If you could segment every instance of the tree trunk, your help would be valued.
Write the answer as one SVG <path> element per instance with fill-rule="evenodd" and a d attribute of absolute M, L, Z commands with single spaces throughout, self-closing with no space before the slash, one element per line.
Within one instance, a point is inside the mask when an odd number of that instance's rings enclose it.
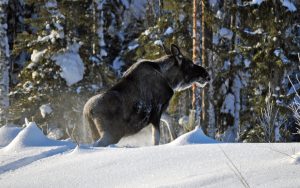
<path fill-rule="evenodd" d="M 204 67 L 208 67 L 208 55 L 210 47 L 212 31 L 211 30 L 207 24 L 206 21 L 207 11 L 209 7 L 208 1 L 204 0 L 201 0 L 202 12 L 201 27 L 202 25 L 202 50 L 201 54 L 202 58 L 202 66 Z M 206 95 L 207 91 L 208 93 L 208 88 L 206 87 L 202 89 L 202 95 L 201 93 L 202 100 L 201 104 L 202 108 L 201 119 L 201 125 L 204 132 L 207 133 L 208 121 L 207 113 L 208 107 L 208 99 Z"/>
<path fill-rule="evenodd" d="M 198 5 L 197 0 L 193 0 L 193 37 L 192 35 L 193 43 L 193 52 L 192 59 L 195 64 L 199 64 L 199 55 L 198 40 L 197 23 L 197 7 Z M 200 122 L 200 102 L 199 104 L 200 98 L 200 92 L 199 88 L 197 88 L 195 84 L 193 84 L 192 89 L 192 110 L 195 110 L 195 115 L 196 117 L 194 118 L 195 122 L 189 122 L 191 123 L 195 126 L 198 126 Z"/>
<path fill-rule="evenodd" d="M 7 110 L 9 106 L 9 96 L 8 98 L 9 90 L 9 49 L 7 33 L 7 1 L 5 1 L 0 4 L 0 126 L 6 124 L 7 120 Z"/>

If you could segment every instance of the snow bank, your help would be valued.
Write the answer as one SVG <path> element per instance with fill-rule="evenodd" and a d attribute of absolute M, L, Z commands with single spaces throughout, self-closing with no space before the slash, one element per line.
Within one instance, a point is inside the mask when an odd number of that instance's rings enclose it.
<path fill-rule="evenodd" d="M 70 86 L 78 82 L 83 79 L 84 71 L 84 64 L 78 52 L 80 45 L 76 43 L 70 46 L 69 46 L 65 53 L 63 53 L 56 55 L 52 57 L 52 60 L 54 60 L 56 64 L 60 66 L 62 70 L 60 74 L 62 78 L 66 80 L 68 86 Z"/>
<path fill-rule="evenodd" d="M 182 135 L 167 145 L 179 145 L 196 144 L 206 144 L 217 143 L 217 141 L 205 135 L 201 128 L 197 126 L 193 131 L 187 133 Z"/>
<path fill-rule="evenodd" d="M 142 130 L 135 134 L 130 136 L 124 137 L 115 145 L 118 147 L 134 147 L 149 146 L 153 146 L 152 137 L 152 132 L 151 125 L 150 125 L 146 127 L 142 129 Z"/>
<path fill-rule="evenodd" d="M 300 176 L 299 165 L 292 164 L 289 156 L 293 150 L 299 152 L 300 148 L 299 144 L 243 144 L 213 144 L 189 145 L 182 147 L 172 147 L 166 146 L 135 148 L 98 148 L 78 147 L 71 153 L 62 153 L 36 161 L 26 165 L 18 166 L 13 170 L 6 169 L 1 175 L 0 183 L 2 187 L 117 187 L 208 187 L 212 188 L 229 187 L 233 188 L 248 187 L 299 187 L 300 183 L 299 174 Z M 23 159 L 16 161 L 11 161 L 12 165 Z M 0 174 L 3 167 L 4 166 L 0 166 Z M 245 182 L 250 185 L 245 187 Z"/>
<path fill-rule="evenodd" d="M 11 142 L 11 143 L 4 148 L 7 151 L 16 151 L 21 150 L 26 147 L 30 147 L 35 146 L 35 147 L 40 146 L 54 146 L 69 145 L 73 145 L 69 142 L 63 141 L 58 141 L 47 138 L 37 126 L 34 122 L 30 122 Z"/>
<path fill-rule="evenodd" d="M 0 129 L 0 147 L 3 147 L 8 145 L 17 135 L 21 130 L 21 128 L 17 127 L 2 126 Z"/>
<path fill-rule="evenodd" d="M 300 187 L 299 170 L 300 158 L 300 147 L 299 143 L 251 144 L 220 144 L 205 135 L 199 127 L 194 130 L 181 136 L 169 144 L 152 147 L 130 148 L 121 148 L 115 147 L 97 148 L 86 145 L 74 148 L 74 144 L 64 141 L 56 141 L 46 138 L 35 123 L 31 122 L 20 132 L 8 146 L 0 150 L 0 187 L 217 187 Z M 0 132 L 4 133 L 6 128 L 1 127 Z M 214 144 L 194 144 L 196 143 L 216 143 Z M 175 145 L 186 145 L 180 148 Z"/>

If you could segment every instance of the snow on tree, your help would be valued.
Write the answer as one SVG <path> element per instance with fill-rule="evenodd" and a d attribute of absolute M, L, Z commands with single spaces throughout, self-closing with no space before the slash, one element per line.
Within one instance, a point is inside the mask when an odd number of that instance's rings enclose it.
<path fill-rule="evenodd" d="M 10 84 L 9 107 L 10 121 L 22 125 L 25 117 L 32 118 L 42 127 L 49 127 L 60 131 L 58 138 L 63 138 L 61 132 L 79 125 L 83 103 L 91 96 L 113 85 L 127 68 L 140 59 L 155 59 L 166 54 L 162 45 L 169 47 L 171 43 L 175 43 L 185 50 L 187 56 L 192 57 L 193 21 L 192 14 L 193 2 L 185 0 L 180 2 L 168 0 L 128 0 L 108 1 L 104 0 L 80 1 L 33 0 L 1 1 L 2 5 L 10 4 L 6 10 L 9 19 L 7 27 L 1 20 L 1 67 L 0 71 L 1 91 L 7 96 L 9 90 L 2 89 Z M 294 0 L 283 0 L 269 1 L 263 0 L 239 1 L 241 0 L 229 1 L 209 0 L 211 1 L 198 1 L 197 17 L 203 16 L 204 20 L 195 22 L 200 41 L 197 49 L 203 56 L 195 61 L 200 62 L 210 71 L 211 80 L 205 91 L 203 111 L 205 115 L 202 130 L 211 137 L 226 141 L 259 141 L 263 133 L 259 119 L 262 109 L 266 108 L 265 99 L 268 92 L 268 85 L 270 81 L 274 108 L 279 108 L 280 117 L 285 114 L 289 117 L 286 126 L 295 127 L 288 106 L 295 97 L 295 93 L 288 79 L 288 75 L 298 89 L 296 76 L 299 72 L 297 62 L 297 54 L 300 48 L 299 3 Z M 175 93 L 170 103 L 168 114 L 172 122 L 176 122 L 183 117 L 190 117 L 192 90 Z M 176 136 L 193 129 L 188 123 L 174 124 Z M 43 104 L 49 104 L 53 111 L 43 117 L 39 109 Z M 2 58 L 8 43 L 11 50 L 8 57 Z M 282 140 L 290 140 L 290 136 L 283 135 L 281 127 L 280 132 Z M 11 63 L 11 69 L 3 65 L 3 61 Z M 203 24 L 209 31 L 203 33 Z M 205 14 L 200 15 L 203 7 Z M 0 101 L 8 101 L 7 98 Z"/>

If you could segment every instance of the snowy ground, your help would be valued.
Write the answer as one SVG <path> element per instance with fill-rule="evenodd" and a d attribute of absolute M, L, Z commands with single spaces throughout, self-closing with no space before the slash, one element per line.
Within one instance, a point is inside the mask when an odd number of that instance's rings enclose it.
<path fill-rule="evenodd" d="M 4 127 L 0 128 L 0 132 L 2 148 L 0 150 L 0 187 L 102 187 L 273 187 L 300 187 L 300 145 L 296 143 L 282 144 L 222 144 L 208 138 L 198 129 L 180 137 L 170 144 L 164 145 L 133 148 L 116 147 L 96 148 L 84 146 L 79 148 L 69 141 L 53 141 L 44 136 L 35 124 L 31 123 L 23 130 Z"/>

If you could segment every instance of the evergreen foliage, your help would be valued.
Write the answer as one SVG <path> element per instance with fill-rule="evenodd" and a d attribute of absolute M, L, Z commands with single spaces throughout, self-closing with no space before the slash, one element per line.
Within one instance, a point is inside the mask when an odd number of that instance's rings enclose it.
<path fill-rule="evenodd" d="M 25 117 L 32 119 L 44 128 L 45 133 L 51 127 L 59 128 L 64 132 L 81 125 L 81 114 L 84 103 L 91 96 L 101 92 L 117 82 L 127 68 L 140 59 L 155 59 L 166 54 L 162 45 L 169 47 L 173 42 L 184 49 L 187 56 L 192 57 L 192 2 L 187 0 L 180 1 L 164 0 L 114 0 L 110 1 L 100 0 L 74 1 L 68 0 L 9 0 L 7 10 L 7 32 L 10 49 L 10 95 L 9 122 L 23 125 Z M 198 17 L 199 21 L 198 25 L 199 37 L 202 30 L 201 17 L 205 16 L 207 46 L 205 50 L 208 61 L 207 67 L 211 74 L 212 80 L 206 91 L 208 98 L 206 110 L 208 115 L 207 128 L 204 132 L 222 141 L 257 142 L 266 141 L 260 119 L 262 110 L 266 108 L 266 99 L 278 110 L 278 119 L 286 118 L 287 122 L 280 127 L 281 141 L 292 141 L 295 124 L 292 120 L 292 113 L 288 108 L 296 93 L 288 94 L 292 87 L 287 76 L 296 83 L 296 76 L 299 72 L 297 54 L 300 48 L 300 3 L 291 0 L 296 10 L 284 6 L 281 0 L 266 0 L 257 5 L 254 1 L 236 0 L 235 1 L 208 1 L 204 16 L 201 12 L 201 4 L 199 0 Z M 190 115 L 192 93 L 190 89 L 175 94 L 171 101 L 167 113 L 172 117 L 177 136 L 190 129 L 178 124 L 179 119 Z M 83 73 L 82 77 L 76 77 L 70 82 L 64 71 L 69 71 L 73 68 Z M 54 110 L 43 118 L 39 108 L 46 103 Z M 76 66 L 65 68 L 59 60 L 73 59 Z M 199 54 L 202 49 L 201 41 L 199 41 Z"/>

